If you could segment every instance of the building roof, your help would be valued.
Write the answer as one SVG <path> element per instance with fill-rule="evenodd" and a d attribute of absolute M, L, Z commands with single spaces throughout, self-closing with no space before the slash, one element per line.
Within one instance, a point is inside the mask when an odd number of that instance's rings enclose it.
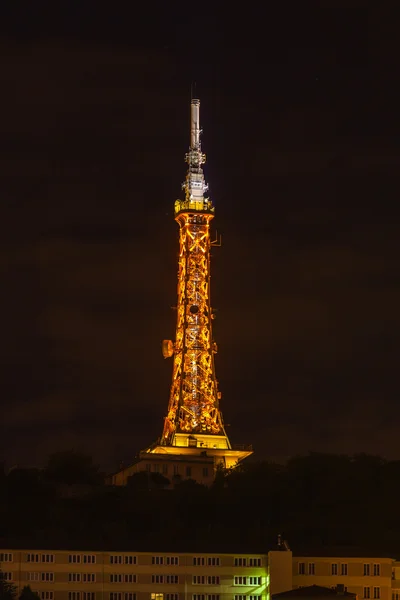
<path fill-rule="evenodd" d="M 355 598 L 357 594 L 348 592 L 321 586 L 315 585 L 300 587 L 299 588 L 276 594 L 272 596 L 275 599 L 279 599 L 303 597 L 323 597 L 344 596 L 348 598 Z"/>

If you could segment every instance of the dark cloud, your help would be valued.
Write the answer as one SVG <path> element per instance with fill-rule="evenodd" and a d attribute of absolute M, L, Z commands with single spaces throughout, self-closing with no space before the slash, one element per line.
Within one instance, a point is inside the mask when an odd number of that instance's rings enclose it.
<path fill-rule="evenodd" d="M 306 47 L 295 37 L 292 49 L 272 56 L 222 48 L 217 54 L 198 52 L 195 62 L 202 76 L 204 143 L 208 158 L 207 175 L 217 209 L 216 228 L 223 233 L 223 248 L 213 250 L 212 293 L 217 312 L 214 335 L 218 343 L 217 372 L 223 394 L 222 407 L 232 441 L 255 443 L 258 457 L 283 456 L 309 450 L 377 452 L 398 457 L 395 439 L 399 322 L 397 145 L 387 117 L 372 119 L 370 78 L 381 63 L 363 62 L 363 45 L 344 66 L 343 55 L 320 41 Z M 160 340 L 174 336 L 175 314 L 177 229 L 172 213 L 184 174 L 183 155 L 187 146 L 188 85 L 184 71 L 190 61 L 177 46 L 148 50 L 90 40 L 84 42 L 3 43 L 0 160 L 3 216 L 0 261 L 4 293 L 1 298 L 1 398 L 3 419 L 0 449 L 8 462 L 41 463 L 50 451 L 73 447 L 92 453 L 108 469 L 159 436 L 168 399 L 172 363 L 161 358 Z M 380 94 L 374 106 L 382 106 L 388 89 L 380 74 Z M 269 76 L 261 81 L 258 75 L 267 64 Z"/>

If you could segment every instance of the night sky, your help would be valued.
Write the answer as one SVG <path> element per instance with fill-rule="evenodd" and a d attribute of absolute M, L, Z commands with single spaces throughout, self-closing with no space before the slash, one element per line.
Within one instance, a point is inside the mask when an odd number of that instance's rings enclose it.
<path fill-rule="evenodd" d="M 224 242 L 212 255 L 212 302 L 218 312 L 213 331 L 219 350 L 215 363 L 222 397 L 221 407 L 232 443 L 253 443 L 258 460 L 314 451 L 347 453 L 368 452 L 399 459 L 399 349 L 400 315 L 399 239 L 400 97 L 396 20 L 359 2 L 320 2 L 263 4 L 259 12 L 234 12 L 233 6 L 216 15 L 200 3 L 181 11 L 175 3 L 152 3 L 140 13 L 126 7 L 135 3 L 101 5 L 83 1 L 62 13 L 54 2 L 41 11 L 32 3 L 0 9 L 0 144 L 1 268 L 0 457 L 9 465 L 42 465 L 50 452 L 72 448 L 89 453 L 105 469 L 113 469 L 121 459 L 127 460 L 160 435 L 168 401 L 172 362 L 161 357 L 161 339 L 174 338 L 178 236 L 172 210 L 185 176 L 184 155 L 188 148 L 190 87 L 193 80 L 201 103 L 205 172 L 216 211 L 215 226 Z"/>

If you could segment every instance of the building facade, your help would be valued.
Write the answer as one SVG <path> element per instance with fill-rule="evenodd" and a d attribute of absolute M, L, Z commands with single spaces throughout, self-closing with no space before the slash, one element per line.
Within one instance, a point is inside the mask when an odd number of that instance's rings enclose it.
<path fill-rule="evenodd" d="M 344 585 L 344 590 L 356 594 L 359 600 L 400 600 L 400 581 L 395 579 L 396 575 L 400 576 L 400 563 L 390 558 L 368 557 L 306 557 L 293 557 L 293 589 L 314 585 L 333 588 L 340 584 Z"/>
<path fill-rule="evenodd" d="M 233 554 L 118 552 L 35 550 L 28 549 L 24 550 L 5 549 L 0 551 L 0 566 L 4 577 L 15 584 L 19 593 L 27 585 L 37 592 L 42 600 L 269 600 L 269 583 L 268 556 L 264 554 Z"/>

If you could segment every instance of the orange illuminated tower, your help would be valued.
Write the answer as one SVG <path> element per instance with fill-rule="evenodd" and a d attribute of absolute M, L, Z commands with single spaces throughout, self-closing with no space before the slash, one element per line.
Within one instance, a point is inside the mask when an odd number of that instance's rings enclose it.
<path fill-rule="evenodd" d="M 202 167 L 206 158 L 201 149 L 200 104 L 199 99 L 191 99 L 190 148 L 185 158 L 188 165 L 186 179 L 182 186 L 185 192 L 185 199 L 175 201 L 175 219 L 179 226 L 179 240 L 177 318 L 175 341 L 163 340 L 163 357 L 173 357 L 173 370 L 169 404 L 158 452 L 177 454 L 186 449 L 193 452 L 203 449 L 219 458 L 224 466 L 231 466 L 252 453 L 249 448 L 233 449 L 225 431 L 219 403 L 221 397 L 215 372 L 214 356 L 218 349 L 213 339 L 212 330 L 213 311 L 210 301 L 210 248 L 217 242 L 211 240 L 210 225 L 216 211 L 206 194 L 207 188 Z"/>
<path fill-rule="evenodd" d="M 163 340 L 162 349 L 165 358 L 173 357 L 172 381 L 168 408 L 161 437 L 157 442 L 141 452 L 136 462 L 113 476 L 113 484 L 124 484 L 130 474 L 143 470 L 160 473 L 170 476 L 171 472 L 175 475 L 191 477 L 203 483 L 209 483 L 218 467 L 232 468 L 253 452 L 250 446 L 232 446 L 225 431 L 219 404 L 221 395 L 215 373 L 214 356 L 218 350 L 212 332 L 213 310 L 210 301 L 210 250 L 213 243 L 210 234 L 210 224 L 214 216 L 214 207 L 206 194 L 208 187 L 205 181 L 202 167 L 205 162 L 205 156 L 202 152 L 200 138 L 200 100 L 191 99 L 191 112 L 190 148 L 186 156 L 188 169 L 185 181 L 182 186 L 185 192 L 185 199 L 175 201 L 175 219 L 179 227 L 179 245 L 177 303 L 177 320 L 175 341 Z"/>

